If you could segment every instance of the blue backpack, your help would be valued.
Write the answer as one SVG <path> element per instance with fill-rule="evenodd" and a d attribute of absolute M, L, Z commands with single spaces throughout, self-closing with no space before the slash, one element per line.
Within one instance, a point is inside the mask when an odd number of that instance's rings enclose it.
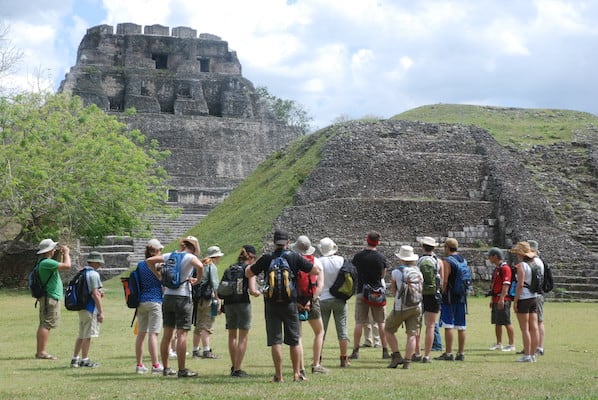
<path fill-rule="evenodd" d="M 178 289 L 186 280 L 181 281 L 181 264 L 183 259 L 187 253 L 183 252 L 180 253 L 176 252 L 172 252 L 169 256 L 161 270 L 161 281 L 162 285 L 168 288 L 174 289 Z"/>
<path fill-rule="evenodd" d="M 456 268 L 452 269 L 451 272 L 456 272 L 456 274 L 453 286 L 450 289 L 451 294 L 457 296 L 466 296 L 468 295 L 472 285 L 472 279 L 471 272 L 469 268 L 466 260 L 459 261 L 456 257 L 452 256 L 448 256 L 447 259 L 452 265 L 456 266 Z"/>

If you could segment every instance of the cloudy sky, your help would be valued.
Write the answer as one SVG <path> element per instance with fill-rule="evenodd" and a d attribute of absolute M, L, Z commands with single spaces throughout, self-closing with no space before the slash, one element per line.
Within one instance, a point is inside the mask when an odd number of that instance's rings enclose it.
<path fill-rule="evenodd" d="M 188 26 L 202 33 L 216 34 L 229 43 L 229 49 L 237 51 L 244 75 L 257 86 L 265 86 L 277 97 L 298 101 L 314 118 L 314 127 L 323 127 L 340 117 L 359 118 L 365 116 L 389 117 L 418 106 L 440 103 L 454 103 L 534 108 L 559 108 L 598 113 L 598 0 L 233 0 L 0 0 L 0 20 L 11 29 L 7 37 L 25 54 L 18 73 L 9 78 L 13 86 L 32 87 L 42 84 L 36 77 L 47 78 L 49 87 L 55 90 L 75 61 L 77 48 L 87 28 L 98 25 L 131 22 L 143 25 Z"/>

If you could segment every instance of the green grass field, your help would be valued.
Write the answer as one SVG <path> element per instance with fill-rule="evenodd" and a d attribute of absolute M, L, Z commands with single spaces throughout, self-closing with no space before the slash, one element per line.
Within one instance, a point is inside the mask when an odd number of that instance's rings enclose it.
<path fill-rule="evenodd" d="M 465 362 L 436 361 L 430 364 L 413 363 L 411 370 L 387 369 L 388 360 L 381 360 L 381 349 L 361 349 L 359 360 L 354 360 L 348 369 L 338 369 L 338 347 L 333 323 L 324 348 L 323 365 L 332 369 L 329 375 L 309 375 L 309 382 L 293 383 L 288 350 L 284 351 L 285 384 L 270 383 L 273 371 L 269 348 L 266 348 L 262 299 L 253 300 L 253 323 L 244 368 L 251 376 L 245 379 L 228 377 L 230 363 L 228 357 L 223 315 L 218 317 L 212 341 L 213 351 L 221 357 L 217 360 L 187 359 L 187 366 L 201 374 L 195 379 L 164 378 L 160 375 L 136 375 L 135 370 L 133 330 L 129 326 L 133 311 L 125 307 L 119 280 L 106 281 L 105 318 L 100 337 L 92 341 L 91 358 L 101 363 L 98 369 L 70 369 L 69 362 L 76 334 L 77 314 L 63 310 L 61 327 L 51 333 L 48 350 L 59 357 L 58 361 L 34 360 L 37 310 L 33 308 L 33 300 L 26 291 L 0 290 L 0 325 L 2 329 L 2 340 L 0 344 L 0 399 L 180 399 L 195 398 L 218 399 L 377 399 L 438 399 L 449 398 L 472 399 L 594 399 L 598 397 L 598 351 L 594 346 L 598 329 L 597 304 L 549 303 L 545 304 L 546 330 L 546 354 L 533 364 L 515 364 L 516 354 L 487 351 L 494 340 L 493 328 L 489 322 L 487 298 L 471 298 Z M 310 364 L 312 333 L 309 327 L 304 326 L 306 365 Z M 515 322 L 516 344 L 521 347 L 519 329 Z M 398 338 L 404 344 L 405 333 L 400 330 Z M 354 328 L 351 300 L 350 329 Z"/>

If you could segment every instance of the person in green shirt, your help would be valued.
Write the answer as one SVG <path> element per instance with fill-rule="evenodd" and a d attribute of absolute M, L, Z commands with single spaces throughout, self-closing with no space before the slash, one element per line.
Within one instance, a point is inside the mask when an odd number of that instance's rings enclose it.
<path fill-rule="evenodd" d="M 63 286 L 61 277 L 57 271 L 69 270 L 71 266 L 70 252 L 68 247 L 64 245 L 60 245 L 51 239 L 43 239 L 39 245 L 39 250 L 37 253 L 40 257 L 38 264 L 40 278 L 45 286 L 45 296 L 40 298 L 39 323 L 36 336 L 37 342 L 37 350 L 35 356 L 36 359 L 56 360 L 56 357 L 48 353 L 46 348 L 49 337 L 50 330 L 57 327 L 60 319 L 60 303 L 63 297 Z M 52 259 L 57 251 L 59 252 L 61 261 Z"/>

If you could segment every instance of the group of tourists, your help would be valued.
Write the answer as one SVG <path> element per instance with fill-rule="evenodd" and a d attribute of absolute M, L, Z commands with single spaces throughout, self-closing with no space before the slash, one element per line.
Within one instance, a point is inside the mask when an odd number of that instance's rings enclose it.
<path fill-rule="evenodd" d="M 339 368 L 347 368 L 358 358 L 364 326 L 377 326 L 382 359 L 389 359 L 388 368 L 409 369 L 414 362 L 465 361 L 467 299 L 471 277 L 467 262 L 459 252 L 457 239 L 449 238 L 442 244 L 443 255 L 434 254 L 440 244 L 432 237 L 420 238 L 421 254 L 416 255 L 413 246 L 401 246 L 397 254 L 398 264 L 394 267 L 378 249 L 381 238 L 377 231 L 367 232 L 365 248 L 347 260 L 339 255 L 336 243 L 329 237 L 322 238 L 317 245 L 320 256 L 315 258 L 315 249 L 307 236 L 300 236 L 292 244 L 287 231 L 275 230 L 273 237 L 274 250 L 258 257 L 255 247 L 248 245 L 242 247 L 235 263 L 227 268 L 220 279 L 217 265 L 223 254 L 218 246 L 208 247 L 206 258 L 200 259 L 200 248 L 197 238 L 190 236 L 182 238 L 176 251 L 162 254 L 163 246 L 157 239 L 148 240 L 144 259 L 137 264 L 140 287 L 135 346 L 136 372 L 140 374 L 149 372 L 182 378 L 194 377 L 198 374 L 186 367 L 187 336 L 194 324 L 192 356 L 196 358 L 217 358 L 209 344 L 215 319 L 220 312 L 225 314 L 231 377 L 243 378 L 249 376 L 242 368 L 252 321 L 251 297 L 264 296 L 266 339 L 274 365 L 273 382 L 284 382 L 282 344 L 289 345 L 294 381 L 307 381 L 301 337 L 302 321 L 306 321 L 314 333 L 311 373 L 330 373 L 329 369 L 322 366 L 322 350 L 331 315 L 334 319 L 339 351 Z M 534 362 L 543 351 L 542 295 L 533 287 L 535 270 L 545 268 L 537 253 L 537 241 L 518 242 L 510 251 L 519 260 L 511 269 L 501 248 L 491 248 L 485 256 L 494 267 L 490 295 L 491 321 L 495 326 L 496 343 L 489 349 L 515 352 L 514 331 L 509 317 L 512 303 L 521 329 L 523 348 L 518 362 Z M 39 244 L 39 275 L 46 287 L 46 294 L 40 301 L 36 359 L 57 359 L 46 350 L 50 330 L 58 325 L 63 288 L 58 271 L 71 269 L 69 249 L 47 238 Z M 102 284 L 97 271 L 104 263 L 101 253 L 91 252 L 87 260 L 87 286 L 90 292 L 89 304 L 79 312 L 79 333 L 75 343 L 71 368 L 99 366 L 89 358 L 91 338 L 99 336 L 99 324 L 103 321 Z M 353 267 L 356 278 L 353 347 L 349 349 L 348 314 L 347 299 L 337 295 L 335 285 L 348 260 Z M 164 285 L 166 266 L 175 258 L 177 262 L 179 285 Z M 431 358 L 436 339 L 438 326 L 444 329 L 444 350 L 440 356 Z M 401 326 L 405 326 L 406 342 L 402 354 L 396 333 Z M 386 312 L 387 274 L 393 301 L 390 313 Z M 143 363 L 143 348 L 146 337 L 151 368 Z M 300 289 L 304 278 L 312 289 L 309 296 L 302 295 Z M 257 276 L 263 276 L 263 287 L 258 288 Z M 507 333 L 507 343 L 503 343 L 503 325 Z M 423 322 L 425 326 L 422 347 L 420 341 Z M 176 357 L 176 370 L 169 363 Z M 59 261 L 54 259 L 56 252 L 60 253 Z"/>

